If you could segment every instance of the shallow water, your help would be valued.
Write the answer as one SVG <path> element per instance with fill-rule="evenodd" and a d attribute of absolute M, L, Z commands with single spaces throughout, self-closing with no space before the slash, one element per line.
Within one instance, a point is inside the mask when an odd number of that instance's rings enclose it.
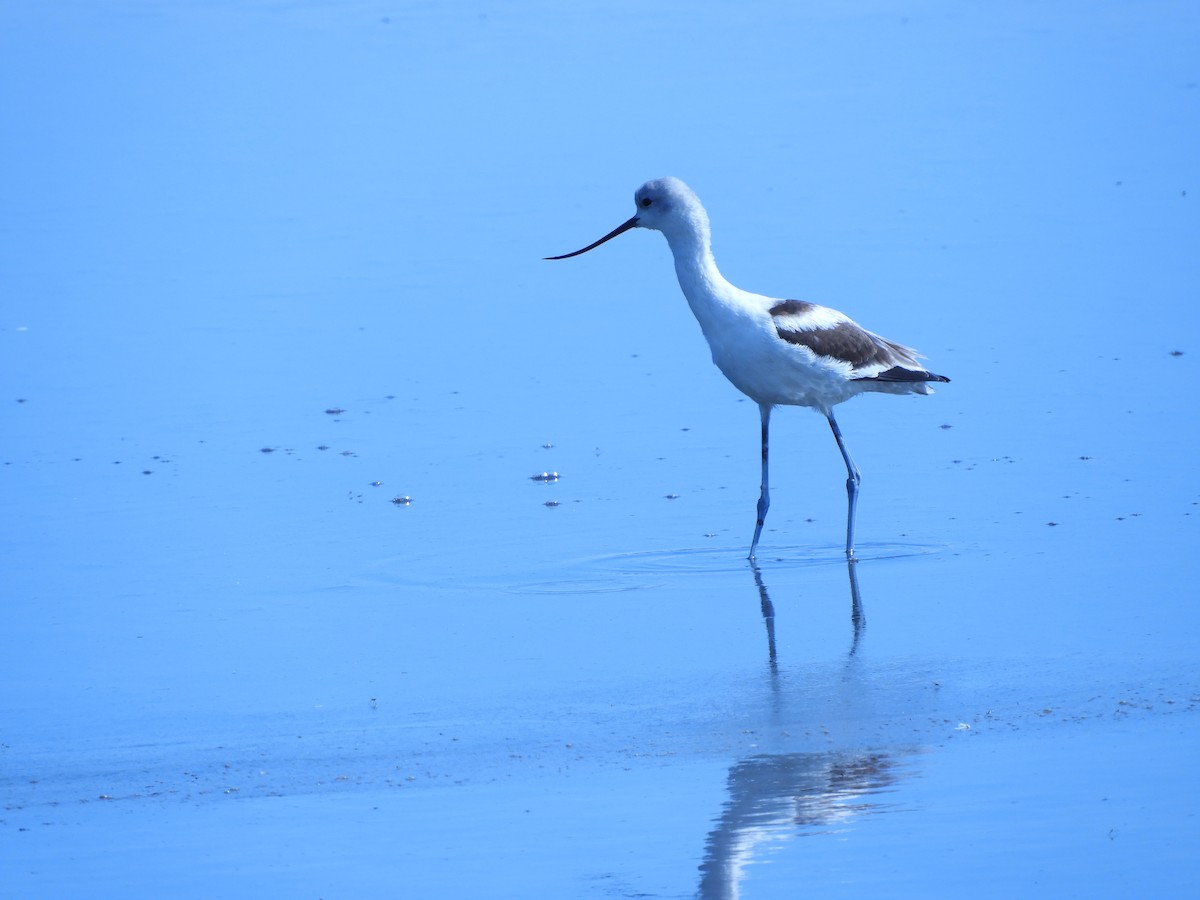
<path fill-rule="evenodd" d="M 15 140 L 0 143 L 11 184 L 2 213 L 0 335 L 4 594 L 0 666 L 0 866 L 13 896 L 255 896 L 912 897 L 966 890 L 987 896 L 1179 894 L 1195 881 L 1200 613 L 1194 600 L 1200 520 L 1194 368 L 1197 357 L 1197 12 L 1185 4 L 1101 5 L 1082 18 L 1031 3 L 965 11 L 955 4 L 707 11 L 673 4 L 395 8 L 383 3 L 229 5 L 110 3 L 0 9 L 0 61 Z M 758 412 L 713 369 L 658 236 L 635 231 L 578 260 L 544 263 L 623 222 L 638 183 L 669 172 L 690 181 L 710 210 L 722 270 L 744 288 L 828 302 L 889 337 L 919 346 L 952 381 L 932 397 L 865 397 L 838 410 L 862 476 L 859 564 L 842 559 L 845 470 L 820 418 L 784 409 L 773 418 L 773 502 L 756 569 L 745 560 L 757 494 Z"/>

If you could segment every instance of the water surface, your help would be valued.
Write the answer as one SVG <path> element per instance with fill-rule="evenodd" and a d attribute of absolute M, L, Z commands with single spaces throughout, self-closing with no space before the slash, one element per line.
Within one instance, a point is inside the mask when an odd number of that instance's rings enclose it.
<path fill-rule="evenodd" d="M 681 4 L 157 4 L 118 1 L 0 9 L 9 185 L 0 219 L 3 626 L 0 642 L 0 862 L 14 896 L 241 896 L 878 897 L 1180 894 L 1196 879 L 1197 614 L 1196 317 L 1198 14 L 1188 4 L 967 7 L 951 4 L 704 8 Z M 722 271 L 743 288 L 826 303 L 923 352 L 953 381 L 928 398 L 865 397 L 838 410 L 863 478 L 857 567 L 841 559 L 845 470 L 821 420 L 803 409 L 774 416 L 773 504 L 756 571 L 745 559 L 757 493 L 758 412 L 713 369 L 658 235 L 635 231 L 578 260 L 543 263 L 624 221 L 636 185 L 667 173 L 687 179 L 709 207 Z"/>

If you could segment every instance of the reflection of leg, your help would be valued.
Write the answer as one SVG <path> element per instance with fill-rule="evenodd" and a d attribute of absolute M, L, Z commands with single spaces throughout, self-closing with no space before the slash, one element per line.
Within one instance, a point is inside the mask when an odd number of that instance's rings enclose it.
<path fill-rule="evenodd" d="M 774 623 L 774 608 L 769 596 L 758 566 L 752 563 L 752 568 L 756 585 L 760 596 L 760 604 L 768 641 L 769 665 L 774 672 L 777 662 Z"/>
<path fill-rule="evenodd" d="M 857 497 L 861 478 L 860 474 L 846 448 L 839 428 L 831 410 L 826 415 L 847 469 L 848 477 L 846 484 L 848 503 L 846 539 L 846 556 L 851 559 L 854 555 L 854 527 Z"/>
<path fill-rule="evenodd" d="M 849 655 L 854 656 L 865 627 L 865 617 L 862 605 L 857 571 L 858 559 L 848 557 L 847 564 L 851 595 L 851 618 L 853 634 Z"/>
<path fill-rule="evenodd" d="M 770 503 L 769 495 L 768 460 L 768 443 L 769 421 L 772 407 L 768 404 L 760 404 L 761 422 L 761 444 L 762 470 L 760 496 L 757 506 L 757 519 L 749 555 L 749 560 L 754 560 L 757 547 Z"/>

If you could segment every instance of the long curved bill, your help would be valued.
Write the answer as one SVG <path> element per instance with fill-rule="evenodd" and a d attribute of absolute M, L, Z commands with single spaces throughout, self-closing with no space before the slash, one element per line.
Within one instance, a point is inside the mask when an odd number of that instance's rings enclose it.
<path fill-rule="evenodd" d="M 634 216 L 603 237 L 591 244 L 577 251 L 559 256 L 548 257 L 543 259 L 550 260 L 557 260 L 564 259 L 580 255 L 589 251 L 627 231 L 637 226 L 638 222 L 638 217 Z"/>

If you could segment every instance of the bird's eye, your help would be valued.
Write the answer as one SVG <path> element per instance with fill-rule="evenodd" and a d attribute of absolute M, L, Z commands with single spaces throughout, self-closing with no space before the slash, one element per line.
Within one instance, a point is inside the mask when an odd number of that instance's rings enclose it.
<path fill-rule="evenodd" d="M 648 207 L 652 205 L 652 200 L 649 198 L 643 198 L 640 202 L 640 206 L 644 208 Z"/>

